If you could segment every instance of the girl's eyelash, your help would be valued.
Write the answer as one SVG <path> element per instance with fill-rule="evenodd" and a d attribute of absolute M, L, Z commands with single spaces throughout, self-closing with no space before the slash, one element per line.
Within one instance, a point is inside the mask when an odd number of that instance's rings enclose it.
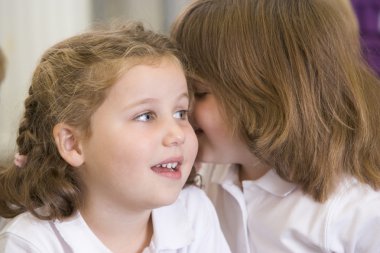
<path fill-rule="evenodd" d="M 153 117 L 155 116 L 153 112 L 145 112 L 143 113 L 142 113 L 136 116 L 134 119 L 140 121 L 144 121 L 142 122 L 148 121 L 155 118 Z"/>
<path fill-rule="evenodd" d="M 195 98 L 198 99 L 204 98 L 205 96 L 209 94 L 209 92 L 195 92 L 194 95 Z"/>
<path fill-rule="evenodd" d="M 174 115 L 178 114 L 176 113 L 181 113 L 181 116 L 177 118 L 184 120 L 187 120 L 188 118 L 188 110 L 178 110 L 180 111 L 176 111 Z"/>
<path fill-rule="evenodd" d="M 135 120 L 145 122 L 155 119 L 155 114 L 152 112 L 145 112 L 138 115 L 133 119 Z M 188 118 L 188 110 L 186 109 L 182 109 L 184 110 L 179 110 L 174 113 L 173 116 L 174 117 L 183 120 L 187 120 Z"/>

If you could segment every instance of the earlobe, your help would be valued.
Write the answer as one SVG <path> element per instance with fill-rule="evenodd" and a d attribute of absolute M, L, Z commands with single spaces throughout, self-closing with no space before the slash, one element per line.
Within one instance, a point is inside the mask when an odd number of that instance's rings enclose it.
<path fill-rule="evenodd" d="M 84 156 L 80 146 L 79 139 L 79 135 L 76 129 L 64 123 L 60 123 L 55 125 L 53 129 L 53 134 L 56 146 L 62 158 L 73 167 L 77 167 L 81 166 L 84 162 Z"/>

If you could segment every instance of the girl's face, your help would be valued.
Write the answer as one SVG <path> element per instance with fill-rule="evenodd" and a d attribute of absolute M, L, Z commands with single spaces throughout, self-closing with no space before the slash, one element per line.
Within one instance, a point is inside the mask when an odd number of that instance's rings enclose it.
<path fill-rule="evenodd" d="M 192 122 L 198 138 L 199 145 L 199 149 L 197 157 L 197 162 L 216 163 L 243 163 L 247 158 L 251 159 L 252 155 L 248 150 L 247 145 L 241 141 L 239 137 L 232 134 L 232 132 L 228 127 L 227 123 L 222 116 L 219 107 L 217 99 L 211 92 L 207 85 L 196 81 L 195 86 L 195 101 L 192 112 Z"/>
<path fill-rule="evenodd" d="M 207 85 L 196 81 L 195 86 L 195 101 L 192 113 L 192 122 L 198 138 L 199 146 L 198 154 L 196 158 L 197 162 L 227 164 L 236 164 L 240 165 L 240 180 L 254 180 L 259 178 L 267 172 L 271 168 L 268 164 L 263 163 L 252 153 L 250 151 L 247 145 L 242 141 L 240 137 L 233 135 L 225 119 L 220 112 L 220 107 L 216 98 L 211 92 Z"/>
<path fill-rule="evenodd" d="M 85 162 L 82 170 L 82 174 L 86 187 L 86 203 L 92 206 L 115 208 L 120 207 L 120 210 L 138 211 L 151 209 L 170 204 L 175 201 L 189 174 L 196 156 L 198 143 L 194 132 L 188 120 L 187 115 L 189 100 L 186 80 L 182 69 L 178 62 L 166 58 L 156 65 L 136 65 L 131 68 L 112 86 L 106 99 L 91 118 L 91 136 L 81 143 Z"/>

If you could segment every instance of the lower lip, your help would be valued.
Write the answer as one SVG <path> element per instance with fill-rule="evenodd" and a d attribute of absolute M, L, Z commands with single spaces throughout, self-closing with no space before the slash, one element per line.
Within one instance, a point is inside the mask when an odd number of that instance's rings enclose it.
<path fill-rule="evenodd" d="M 161 176 L 163 176 L 172 179 L 181 179 L 182 175 L 180 168 L 179 166 L 176 170 L 167 169 L 169 168 L 159 167 L 152 167 L 151 169 L 156 173 Z"/>

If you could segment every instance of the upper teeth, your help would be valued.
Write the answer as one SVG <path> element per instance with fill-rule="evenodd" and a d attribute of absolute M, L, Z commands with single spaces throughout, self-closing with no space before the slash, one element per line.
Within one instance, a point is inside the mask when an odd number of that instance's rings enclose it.
<path fill-rule="evenodd" d="M 176 168 L 178 164 L 178 162 L 173 162 L 175 163 L 160 164 L 155 167 L 163 167 L 171 169 L 172 168 Z"/>

